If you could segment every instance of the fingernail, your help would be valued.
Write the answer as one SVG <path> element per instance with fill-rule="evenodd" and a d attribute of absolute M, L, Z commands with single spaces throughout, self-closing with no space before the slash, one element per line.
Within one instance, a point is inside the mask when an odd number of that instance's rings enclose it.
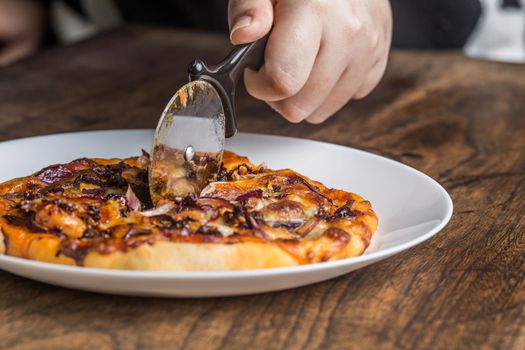
<path fill-rule="evenodd" d="M 233 44 L 233 34 L 238 30 L 242 28 L 248 27 L 252 22 L 252 17 L 250 16 L 245 15 L 240 17 L 235 20 L 232 28 L 230 34 L 230 40 Z"/>

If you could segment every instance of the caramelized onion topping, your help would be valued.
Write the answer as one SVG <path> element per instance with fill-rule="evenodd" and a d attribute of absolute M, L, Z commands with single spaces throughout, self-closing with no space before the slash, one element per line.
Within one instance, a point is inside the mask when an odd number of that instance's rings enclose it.
<path fill-rule="evenodd" d="M 67 168 L 63 165 L 60 164 L 56 165 L 52 165 L 40 171 L 36 176 L 40 180 L 47 184 L 51 184 L 73 176 L 73 172 L 72 172 Z"/>

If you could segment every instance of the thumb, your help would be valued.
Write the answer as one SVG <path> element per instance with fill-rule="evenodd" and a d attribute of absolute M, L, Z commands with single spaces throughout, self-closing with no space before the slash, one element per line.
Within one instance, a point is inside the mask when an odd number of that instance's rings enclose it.
<path fill-rule="evenodd" d="M 271 29 L 273 21 L 273 0 L 230 0 L 228 12 L 230 32 L 230 41 L 235 45 L 249 43 L 257 40 L 265 36 Z"/>

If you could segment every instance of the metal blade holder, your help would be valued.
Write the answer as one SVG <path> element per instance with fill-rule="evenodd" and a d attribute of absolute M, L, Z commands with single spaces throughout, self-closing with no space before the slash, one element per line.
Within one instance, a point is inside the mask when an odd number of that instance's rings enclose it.
<path fill-rule="evenodd" d="M 234 136 L 237 131 L 237 126 L 235 110 L 235 93 L 237 84 L 245 69 L 250 68 L 254 70 L 259 70 L 264 62 L 264 55 L 266 44 L 268 39 L 268 35 L 263 38 L 252 43 L 236 46 L 224 60 L 216 65 L 206 65 L 201 59 L 196 59 L 189 64 L 188 71 L 190 81 L 200 80 L 204 80 L 210 83 L 217 91 L 221 99 L 223 105 L 225 117 L 225 136 L 228 138 Z"/>

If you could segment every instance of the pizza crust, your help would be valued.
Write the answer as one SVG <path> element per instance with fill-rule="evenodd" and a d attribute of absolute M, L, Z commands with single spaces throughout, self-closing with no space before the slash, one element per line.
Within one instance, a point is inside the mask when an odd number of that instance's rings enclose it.
<path fill-rule="evenodd" d="M 202 244 L 162 242 L 157 242 L 153 245 L 143 245 L 129 252 L 117 252 L 107 255 L 96 253 L 91 253 L 84 259 L 84 265 L 89 267 L 157 271 L 210 271 L 256 269 L 298 265 L 298 261 L 278 247 L 261 243 L 215 244 Z"/>
<path fill-rule="evenodd" d="M 102 254 L 95 252 L 89 253 L 83 260 L 82 266 L 86 267 L 129 270 L 186 272 L 207 271 L 216 271 L 258 269 L 295 266 L 301 264 L 301 260 L 288 252 L 280 246 L 267 243 L 257 243 L 249 242 L 232 244 L 196 243 L 183 243 L 160 241 L 153 244 L 144 244 L 126 252 L 119 251 L 108 254 Z M 24 258 L 37 261 L 67 265 L 78 265 L 73 258 L 57 253 L 59 249 L 59 240 L 52 237 L 40 237 L 29 243 Z M 332 256 L 330 260 L 346 258 L 362 254 L 366 248 L 365 241 L 361 235 L 367 235 L 369 230 L 375 230 L 378 221 L 372 221 L 373 226 L 362 227 L 360 231 L 357 225 L 352 232 L 350 241 L 345 248 L 336 256 Z M 5 255 L 4 235 L 0 229 L 1 247 L 0 253 Z"/>
<path fill-rule="evenodd" d="M 0 254 L 5 254 L 6 250 L 5 239 L 5 237 L 2 231 L 0 229 Z"/>
<path fill-rule="evenodd" d="M 284 267 L 300 265 L 301 261 L 279 246 L 266 243 L 255 243 L 249 242 L 232 244 L 196 243 L 181 243 L 160 241 L 153 244 L 145 244 L 126 252 L 119 251 L 108 254 L 102 254 L 95 252 L 89 253 L 83 260 L 82 266 L 86 267 L 130 270 L 182 272 L 239 270 Z M 15 255 L 32 260 L 73 266 L 78 264 L 73 258 L 58 253 L 59 240 L 48 237 L 41 237 L 30 242 L 25 253 Z M 355 233 L 346 248 L 340 255 L 331 257 L 338 259 L 360 255 L 366 248 L 362 239 Z M 3 243 L 1 253 L 5 254 L 5 247 Z M 5 237 L 0 230 L 0 238 Z"/>
<path fill-rule="evenodd" d="M 262 243 L 242 243 L 232 244 L 156 242 L 152 244 L 145 244 L 126 252 L 119 251 L 108 254 L 102 254 L 95 252 L 89 253 L 83 260 L 83 267 L 132 270 L 157 271 L 209 271 L 255 269 L 299 265 L 298 260 L 279 247 Z M 57 254 L 60 241 L 54 238 L 40 237 L 39 239 L 33 240 L 28 245 L 24 258 L 37 261 L 68 265 L 76 265 L 76 261 L 72 258 L 61 254 Z M 0 253 L 5 254 L 4 234 L 0 229 L 1 246 Z"/>

